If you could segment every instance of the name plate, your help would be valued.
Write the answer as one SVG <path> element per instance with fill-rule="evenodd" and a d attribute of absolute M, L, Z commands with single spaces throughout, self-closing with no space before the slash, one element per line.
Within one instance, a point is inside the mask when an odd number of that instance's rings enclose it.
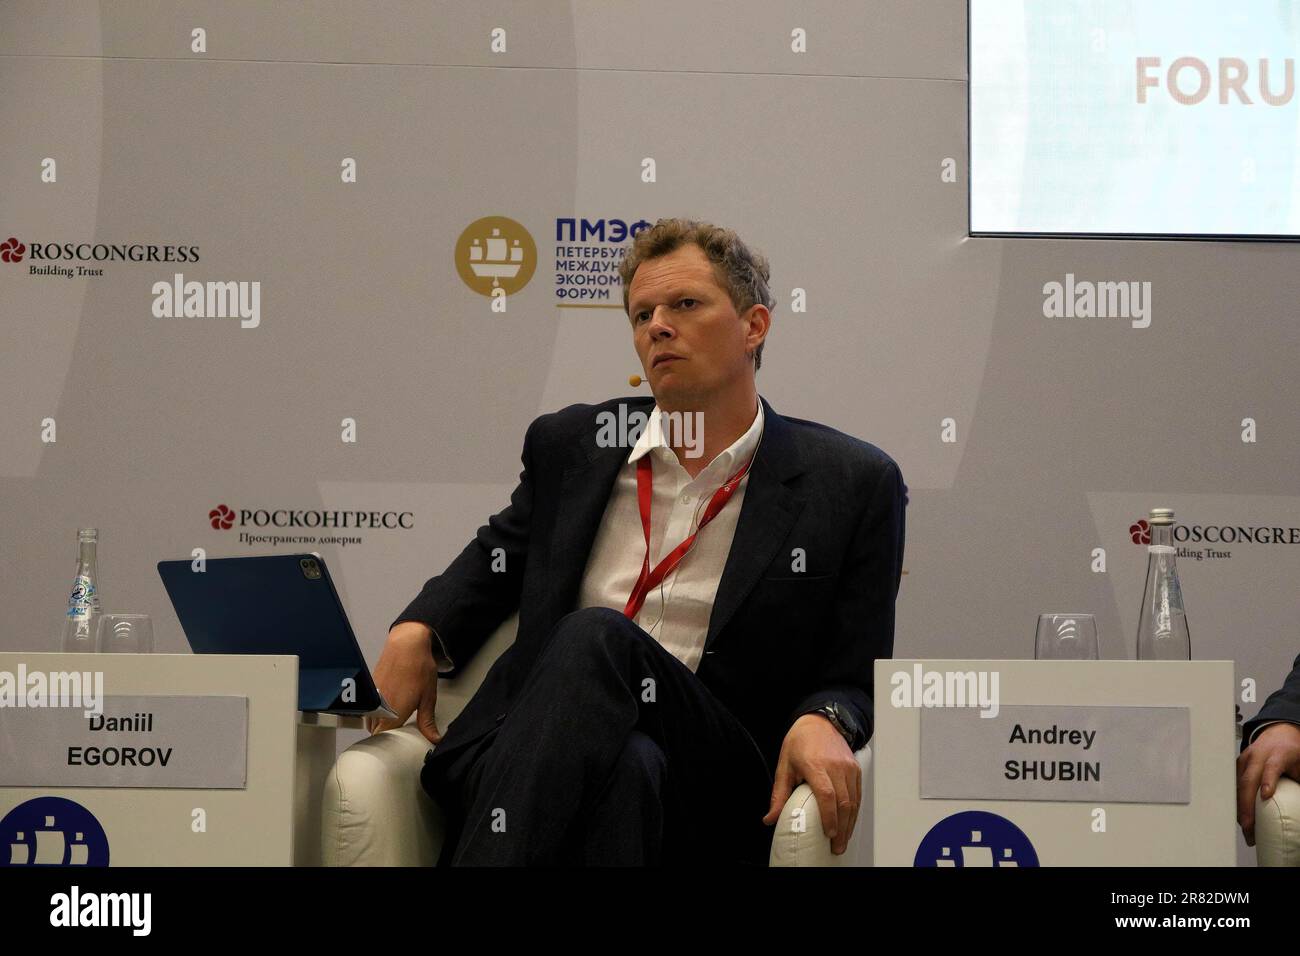
<path fill-rule="evenodd" d="M 0 707 L 0 787 L 59 787 L 243 789 L 247 781 L 248 700 L 244 697 L 220 696 L 104 696 L 102 713 L 87 716 L 81 707 Z"/>
<path fill-rule="evenodd" d="M 1190 800 L 1190 715 L 1186 707 L 1002 705 L 994 717 L 982 717 L 976 708 L 924 708 L 920 715 L 920 796 L 924 799 L 956 799 L 1187 804 Z"/>

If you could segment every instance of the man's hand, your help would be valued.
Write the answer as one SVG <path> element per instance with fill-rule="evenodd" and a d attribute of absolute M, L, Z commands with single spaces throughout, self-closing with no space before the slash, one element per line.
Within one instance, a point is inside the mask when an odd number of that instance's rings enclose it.
<path fill-rule="evenodd" d="M 419 622 L 406 621 L 396 625 L 391 629 L 374 674 L 375 683 L 380 693 L 396 713 L 396 718 L 366 717 L 366 728 L 373 734 L 404 725 L 413 711 L 417 713 L 416 726 L 431 743 L 439 743 L 442 739 L 434 718 L 437 693 L 437 665 L 432 650 L 432 630 Z"/>
<path fill-rule="evenodd" d="M 818 804 L 824 833 L 830 838 L 832 852 L 837 855 L 844 853 L 855 826 L 861 802 L 861 768 L 844 738 L 829 720 L 820 714 L 806 714 L 797 719 L 784 739 L 778 762 L 769 811 L 763 819 L 764 824 L 771 825 L 776 822 L 795 787 L 805 781 L 811 786 Z"/>
<path fill-rule="evenodd" d="M 1265 800 L 1272 798 L 1279 777 L 1285 775 L 1300 782 L 1300 726 L 1286 722 L 1280 722 L 1267 727 L 1258 734 L 1253 743 L 1240 754 L 1237 761 L 1238 820 L 1248 845 L 1255 846 L 1254 827 L 1255 804 L 1257 791 Z"/>

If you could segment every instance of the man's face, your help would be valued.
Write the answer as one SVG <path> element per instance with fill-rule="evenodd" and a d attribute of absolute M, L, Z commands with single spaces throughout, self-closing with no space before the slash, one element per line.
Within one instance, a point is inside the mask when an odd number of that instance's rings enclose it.
<path fill-rule="evenodd" d="M 629 290 L 629 315 L 635 346 L 646 376 L 661 407 L 696 407 L 753 371 L 747 352 L 756 347 L 766 333 L 767 309 L 759 304 L 748 310 L 749 321 L 742 321 L 725 289 L 718 282 L 712 265 L 700 247 L 691 242 L 666 255 L 643 262 L 637 269 Z"/>

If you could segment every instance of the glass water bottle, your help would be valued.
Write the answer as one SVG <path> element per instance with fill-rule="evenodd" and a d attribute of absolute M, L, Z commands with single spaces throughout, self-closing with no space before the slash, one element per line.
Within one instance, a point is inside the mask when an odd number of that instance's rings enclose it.
<path fill-rule="evenodd" d="M 62 651 L 67 652 L 94 652 L 96 648 L 96 629 L 101 612 L 97 581 L 97 529 L 82 529 L 78 531 L 79 555 L 77 569 L 68 602 L 62 640 Z"/>
<path fill-rule="evenodd" d="M 1137 660 L 1190 660 L 1190 637 L 1176 565 L 1176 550 L 1173 544 L 1174 511 L 1167 508 L 1151 509 L 1149 520 L 1151 539 L 1148 549 L 1148 565 L 1137 635 Z"/>

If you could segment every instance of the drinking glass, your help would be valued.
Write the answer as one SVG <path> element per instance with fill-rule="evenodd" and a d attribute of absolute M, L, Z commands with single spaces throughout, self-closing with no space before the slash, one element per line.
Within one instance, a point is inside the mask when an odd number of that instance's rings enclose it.
<path fill-rule="evenodd" d="M 102 614 L 98 625 L 97 648 L 100 653 L 152 653 L 154 648 L 152 622 L 150 616 L 146 614 L 120 613 Z"/>
<path fill-rule="evenodd" d="M 1095 660 L 1099 659 L 1097 629 L 1093 614 L 1071 613 L 1047 613 L 1039 615 L 1035 643 L 1035 660 Z"/>

